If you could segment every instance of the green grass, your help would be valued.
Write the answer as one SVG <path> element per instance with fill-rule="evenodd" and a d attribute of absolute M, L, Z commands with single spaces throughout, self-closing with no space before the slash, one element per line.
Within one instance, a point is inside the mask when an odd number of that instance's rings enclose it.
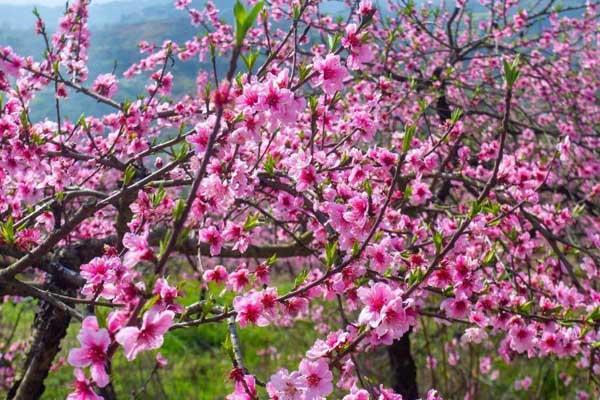
<path fill-rule="evenodd" d="M 233 364 L 223 346 L 228 331 L 225 323 L 214 323 L 174 331 L 165 336 L 165 343 L 159 351 L 168 361 L 168 366 L 158 371 L 157 375 L 149 376 L 155 364 L 156 351 L 141 353 L 134 362 L 127 362 L 120 348 L 113 360 L 113 383 L 119 398 L 131 398 L 133 392 L 137 392 L 138 399 L 223 399 L 234 388 L 228 376 Z M 261 380 L 266 381 L 279 367 L 297 368 L 300 357 L 317 337 L 311 322 L 298 321 L 294 327 L 249 327 L 239 330 L 245 366 Z M 70 327 L 58 360 L 59 367 L 47 378 L 44 399 L 64 399 L 71 389 L 73 370 L 64 360 L 68 349 L 78 347 L 77 334 L 80 325 L 73 323 Z M 5 328 L 0 333 L 0 338 L 8 337 L 8 328 L 13 326 L 20 309 L 23 309 L 14 339 L 28 338 L 36 304 L 29 301 L 21 304 L 4 303 L 0 305 L 0 325 Z M 186 295 L 182 300 L 182 304 L 192 304 L 199 291 L 194 289 L 195 283 L 184 286 Z M 231 302 L 231 294 L 222 299 L 223 303 Z M 215 287 L 214 294 L 221 290 Z"/>
<path fill-rule="evenodd" d="M 436 387 L 449 395 L 447 399 L 462 398 L 464 394 L 464 377 L 469 375 L 478 381 L 477 399 L 537 399 L 554 400 L 574 398 L 575 388 L 588 387 L 587 371 L 578 369 L 574 361 L 565 359 L 528 360 L 526 356 L 518 357 L 508 366 L 499 360 L 497 349 L 500 340 L 495 339 L 492 348 L 474 344 L 473 348 L 458 346 L 461 358 L 459 365 L 442 367 L 445 356 L 444 344 L 455 338 L 461 327 L 441 327 L 427 320 L 428 343 L 422 329 L 417 329 L 411 336 L 412 354 L 417 364 L 418 380 L 422 394 L 432 385 L 432 372 L 424 363 L 429 350 L 438 359 L 438 365 L 433 372 Z M 113 361 L 113 383 L 120 399 L 130 399 L 135 391 L 138 399 L 163 399 L 208 400 L 223 399 L 234 388 L 227 376 L 233 365 L 223 346 L 227 333 L 226 323 L 219 323 L 178 330 L 169 333 L 160 352 L 169 362 L 167 367 L 150 377 L 155 361 L 156 351 L 141 353 L 134 362 L 127 362 L 119 348 Z M 296 370 L 300 358 L 319 335 L 314 323 L 309 319 L 295 322 L 293 327 L 249 327 L 239 330 L 245 366 L 263 382 L 280 367 Z M 20 312 L 19 322 L 14 333 L 14 340 L 26 339 L 29 335 L 36 303 L 27 301 L 16 305 L 10 303 L 0 304 L 0 352 Z M 47 378 L 44 399 L 64 399 L 70 388 L 73 377 L 72 368 L 64 363 L 67 349 L 79 346 L 76 337 L 79 324 L 72 324 L 57 362 L 58 368 Z M 385 349 L 381 348 L 359 356 L 361 367 L 369 382 L 389 384 L 389 366 Z M 492 369 L 498 369 L 499 375 L 495 381 L 476 372 L 481 355 L 495 358 Z M 339 327 L 339 317 L 335 308 L 326 306 L 323 311 L 323 319 L 330 322 L 335 330 Z M 529 376 L 533 379 L 533 386 L 527 391 L 515 391 L 514 381 Z M 183 299 L 184 304 L 193 303 L 198 293 L 193 282 L 184 287 L 186 295 Z M 288 283 L 279 288 L 282 294 L 291 288 Z M 560 373 L 567 373 L 573 380 L 570 384 Z M 335 392 L 330 398 L 342 398 L 341 392 Z M 223 302 L 231 301 L 230 294 Z M 216 293 L 220 290 L 216 288 L 211 292 Z M 266 398 L 261 387 L 262 398 Z"/>

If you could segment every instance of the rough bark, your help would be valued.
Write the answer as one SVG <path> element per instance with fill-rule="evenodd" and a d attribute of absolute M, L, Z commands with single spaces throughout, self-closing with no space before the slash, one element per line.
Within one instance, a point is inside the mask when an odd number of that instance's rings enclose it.
<path fill-rule="evenodd" d="M 60 350 L 60 343 L 66 335 L 71 318 L 68 313 L 53 306 L 46 301 L 40 300 L 33 326 L 33 340 L 20 375 L 16 379 L 7 396 L 11 400 L 32 400 L 40 398 L 45 390 L 44 381 L 48 375 L 52 363 L 56 355 Z M 50 277 L 46 282 L 48 289 L 62 294 L 71 295 L 70 291 L 62 290 L 55 286 L 56 282 Z"/>
<path fill-rule="evenodd" d="M 418 397 L 418 388 L 417 381 L 416 366 L 411 354 L 410 345 L 410 331 L 403 335 L 399 340 L 395 340 L 388 348 L 388 352 L 392 373 L 392 388 L 398 393 L 402 395 L 404 400 L 416 400 Z"/>

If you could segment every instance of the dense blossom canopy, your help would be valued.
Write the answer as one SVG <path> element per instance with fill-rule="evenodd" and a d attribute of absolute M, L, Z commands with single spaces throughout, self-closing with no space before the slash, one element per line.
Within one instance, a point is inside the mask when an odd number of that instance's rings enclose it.
<path fill-rule="evenodd" d="M 40 16 L 34 30 L 48 46 L 42 58 L 17 53 L 18 49 L 0 47 L 0 184 L 1 240 L 0 291 L 8 302 L 31 296 L 46 306 L 46 326 L 38 324 L 34 339 L 51 357 L 31 358 L 17 377 L 5 370 L 1 383 L 18 399 L 37 397 L 69 322 L 80 325 L 79 344 L 67 353 L 75 378 L 70 400 L 115 398 L 110 362 L 119 351 L 129 360 L 160 347 L 171 331 L 216 323 L 228 325 L 233 385 L 228 399 L 317 399 L 340 396 L 347 400 L 413 398 L 407 392 L 363 381 L 357 356 L 412 335 L 422 335 L 423 326 L 454 326 L 459 339 L 446 344 L 450 366 L 459 346 L 487 345 L 477 367 L 481 375 L 493 375 L 491 362 L 511 363 L 518 358 L 572 359 L 580 370 L 571 394 L 583 400 L 597 397 L 600 371 L 600 103 L 599 8 L 594 0 L 560 8 L 554 1 L 479 0 L 482 12 L 468 13 L 466 1 L 435 2 L 421 9 L 408 1 L 349 1 L 342 17 L 326 15 L 317 0 L 274 0 L 235 5 L 233 18 L 225 19 L 210 1 L 200 7 L 190 0 L 174 1 L 201 33 L 185 42 L 140 43 L 141 59 L 121 76 L 109 73 L 88 77 L 88 50 L 94 43 L 87 27 L 89 0 L 72 0 L 55 33 L 48 32 Z M 343 322 L 320 319 L 320 337 L 311 348 L 297 349 L 304 356 L 294 370 L 281 368 L 261 377 L 245 367 L 238 332 L 248 326 L 291 326 L 322 306 L 338 309 Z M 91 97 L 111 109 L 106 114 L 69 119 L 61 114 L 61 106 L 77 93 Z M 173 96 L 173 65 L 193 59 L 207 62 L 186 94 Z M 29 117 L 37 96 L 46 91 L 54 93 L 56 113 L 38 122 Z M 121 82 L 140 76 L 147 78 L 146 90 L 137 100 L 120 97 Z M 195 280 L 196 303 L 182 302 L 181 283 Z M 425 400 L 442 399 L 444 388 L 432 387 L 420 394 Z M 469 382 L 461 395 L 476 399 L 478 386 Z M 516 389 L 531 386 L 530 378 L 515 382 Z"/>

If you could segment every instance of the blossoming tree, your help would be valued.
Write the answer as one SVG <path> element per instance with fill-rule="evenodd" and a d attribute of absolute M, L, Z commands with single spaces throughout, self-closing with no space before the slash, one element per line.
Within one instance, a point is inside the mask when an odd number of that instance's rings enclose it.
<path fill-rule="evenodd" d="M 597 397 L 600 368 L 600 139 L 598 2 L 480 0 L 473 14 L 465 0 L 434 2 L 422 8 L 407 0 L 381 2 L 347 0 L 343 16 L 326 15 L 319 0 L 281 0 L 236 2 L 232 21 L 224 22 L 212 2 L 200 6 L 189 0 L 174 1 L 201 33 L 184 43 L 140 44 L 142 59 L 122 75 L 87 76 L 88 48 L 94 44 L 87 27 L 89 0 L 72 0 L 55 33 L 48 31 L 40 15 L 34 29 L 47 48 L 42 57 L 25 56 L 14 49 L 0 46 L 0 187 L 1 237 L 0 290 L 5 303 L 33 297 L 39 305 L 23 364 L 7 366 L 2 383 L 11 399 L 38 399 L 69 325 L 78 326 L 78 344 L 67 352 L 75 378 L 70 399 L 117 399 L 111 362 L 119 351 L 132 361 L 141 353 L 157 350 L 172 331 L 207 324 L 227 324 L 232 386 L 228 399 L 438 399 L 445 395 L 475 399 L 484 394 L 477 377 L 492 374 L 491 362 L 511 364 L 515 359 L 566 359 L 579 367 L 571 393 L 581 399 Z M 315 306 L 331 307 L 343 321 L 323 321 L 329 330 L 309 348 L 297 349 L 302 359 L 294 370 L 252 371 L 245 367 L 239 332 L 249 326 L 292 326 Z M 478 352 L 476 365 L 465 372 L 463 388 L 453 394 L 432 375 L 430 387 L 418 386 L 410 340 L 432 340 L 431 329 L 451 329 L 457 337 L 445 343 L 444 362 L 452 366 L 462 345 Z M 197 85 L 180 96 L 173 95 L 172 63 L 184 63 L 196 57 L 212 66 L 198 72 Z M 392 383 L 387 387 L 364 376 L 360 363 L 366 353 L 386 346 Z M 108 114 L 67 119 L 60 109 L 77 92 L 110 107 Z M 41 91 L 53 92 L 56 113 L 33 122 L 29 113 Z M 141 75 L 148 78 L 144 93 L 136 99 L 120 97 L 119 82 Z M 183 302 L 180 284 L 195 280 L 196 302 Z M 531 378 L 515 383 L 520 388 L 531 386 Z M 157 367 L 168 362 L 158 354 Z M 432 371 L 435 357 L 427 355 Z"/>

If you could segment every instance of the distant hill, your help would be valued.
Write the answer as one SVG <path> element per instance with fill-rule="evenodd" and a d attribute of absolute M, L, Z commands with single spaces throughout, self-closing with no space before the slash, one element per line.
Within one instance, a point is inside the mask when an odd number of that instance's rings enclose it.
<path fill-rule="evenodd" d="M 140 56 L 136 46 L 141 39 L 160 44 L 167 38 L 181 44 L 202 32 L 190 24 L 187 13 L 174 8 L 172 0 L 116 0 L 111 2 L 91 3 L 89 26 L 92 34 L 92 45 L 89 57 L 90 81 L 100 74 L 114 70 L 118 77 L 133 63 L 139 60 Z M 0 46 L 11 46 L 20 54 L 33 56 L 39 58 L 43 51 L 43 40 L 35 35 L 33 30 L 35 19 L 32 13 L 33 5 L 9 5 L 0 3 Z M 184 63 L 176 62 L 173 72 L 175 76 L 174 93 L 180 93 L 191 90 L 195 85 L 195 80 L 199 69 L 209 67 L 201 65 L 196 59 Z M 99 115 L 108 111 L 108 107 L 95 102 L 84 96 L 73 94 L 77 101 L 64 102 L 63 114 L 75 120 L 83 111 L 87 115 Z M 35 120 L 54 115 L 54 105 L 52 92 L 36 98 L 31 111 Z M 121 89 L 117 96 L 119 101 L 126 99 L 133 99 L 143 92 L 144 79 L 121 80 Z M 53 32 L 65 6 L 60 7 L 40 6 L 38 10 L 46 22 L 49 31 Z M 348 10 L 341 1 L 330 0 L 321 3 L 321 10 L 326 13 L 342 16 L 347 15 Z M 212 0 L 221 11 L 221 17 L 226 20 L 232 20 L 232 8 L 235 0 Z M 483 10 L 478 0 L 469 0 L 469 9 L 476 14 Z M 586 0 L 563 0 L 563 5 L 583 4 Z M 193 0 L 193 6 L 199 8 L 205 4 L 205 0 Z M 49 4 L 43 0 L 31 0 L 36 3 Z M 425 4 L 426 0 L 418 0 L 417 4 Z M 384 1 L 374 2 L 383 6 Z M 451 0 L 448 4 L 455 4 Z"/>
<path fill-rule="evenodd" d="M 173 0 L 139 0 L 131 1 L 115 0 L 115 2 L 91 4 L 89 24 L 92 35 L 92 44 L 89 56 L 89 75 L 91 80 L 100 73 L 110 72 L 115 68 L 116 75 L 120 77 L 129 66 L 140 59 L 137 45 L 141 39 L 160 44 L 167 38 L 181 44 L 203 32 L 190 24 L 187 12 L 174 9 Z M 20 54 L 33 56 L 39 58 L 44 50 L 42 39 L 34 34 L 35 18 L 32 13 L 33 5 L 9 5 L 0 3 L 0 46 L 11 46 Z M 200 68 L 208 68 L 208 65 L 201 65 L 196 59 L 185 62 L 176 62 L 172 71 L 176 79 L 174 83 L 174 93 L 180 93 L 191 90 L 195 85 L 195 79 Z M 63 114 L 75 120 L 83 112 L 87 115 L 99 115 L 111 110 L 107 107 L 81 95 L 71 94 L 78 101 L 66 101 L 63 105 Z M 34 121 L 55 115 L 53 93 L 49 92 L 37 97 L 31 108 L 31 114 Z M 143 92 L 146 81 L 142 78 L 130 80 L 120 79 L 120 90 L 117 96 L 118 100 L 134 99 Z M 38 6 L 37 9 L 44 19 L 50 32 L 54 31 L 65 7 Z M 231 20 L 234 0 L 212 0 L 219 10 L 222 19 Z M 337 1 L 325 1 L 326 11 L 337 13 L 344 11 Z M 204 0 L 194 0 L 193 6 L 200 8 L 205 4 Z M 44 1 L 31 0 L 40 4 Z"/>
<path fill-rule="evenodd" d="M 91 6 L 89 23 L 92 36 L 92 44 L 89 56 L 90 81 L 99 74 L 109 72 L 115 68 L 116 75 L 120 77 L 127 68 L 141 57 L 136 46 L 141 39 L 160 44 L 168 38 L 182 44 L 201 32 L 192 26 L 186 13 L 175 9 L 171 0 L 141 0 L 139 1 L 119 1 Z M 43 40 L 33 33 L 34 19 L 31 6 L 12 6 L 0 4 L 0 46 L 11 45 L 19 54 L 41 56 L 43 49 Z M 77 101 L 65 101 L 63 114 L 75 120 L 83 111 L 86 115 L 100 115 L 110 109 L 84 96 L 73 94 Z M 174 90 L 180 92 L 193 87 L 200 64 L 195 59 L 185 63 L 177 62 L 172 70 L 176 78 Z M 36 120 L 55 115 L 51 92 L 37 98 L 31 108 L 32 117 Z M 144 79 L 125 80 L 121 78 L 121 89 L 117 96 L 120 101 L 126 98 L 133 99 L 143 91 Z M 54 31 L 63 9 L 59 7 L 37 7 L 40 13 L 47 23 L 49 31 Z M 232 0 L 223 0 L 215 2 L 220 6 L 231 9 Z"/>

